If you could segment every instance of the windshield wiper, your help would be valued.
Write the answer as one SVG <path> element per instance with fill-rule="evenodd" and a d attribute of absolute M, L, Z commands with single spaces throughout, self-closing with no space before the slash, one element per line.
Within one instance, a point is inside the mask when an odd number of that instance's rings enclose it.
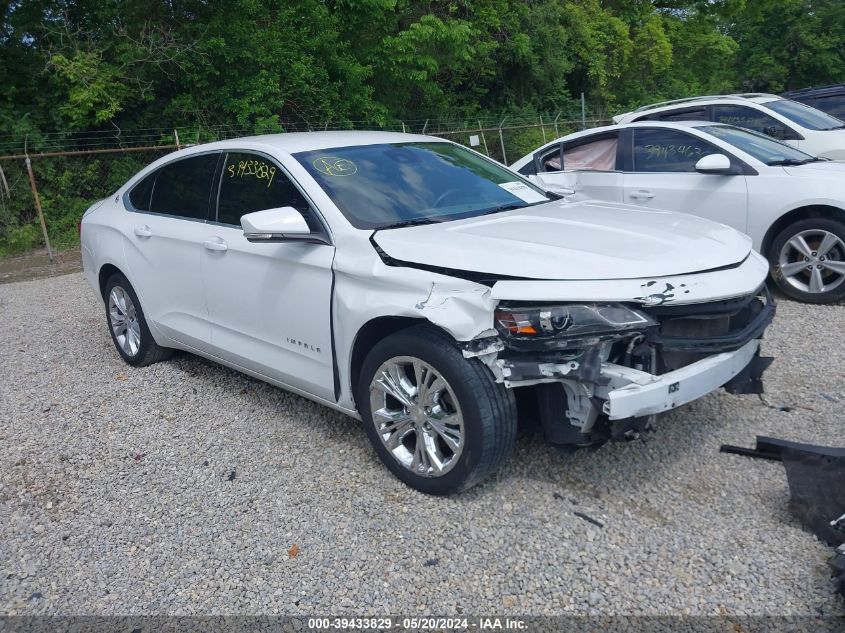
<path fill-rule="evenodd" d="M 422 218 L 417 218 L 399 222 L 380 227 L 379 230 L 386 230 L 390 229 L 424 225 L 429 224 L 438 223 L 442 220 L 432 219 L 434 218 L 420 217 Z"/>
<path fill-rule="evenodd" d="M 801 159 L 787 158 L 779 160 L 772 161 L 765 163 L 769 166 L 798 166 L 814 162 L 820 162 L 826 159 L 815 157 L 811 157 L 806 159 Z"/>

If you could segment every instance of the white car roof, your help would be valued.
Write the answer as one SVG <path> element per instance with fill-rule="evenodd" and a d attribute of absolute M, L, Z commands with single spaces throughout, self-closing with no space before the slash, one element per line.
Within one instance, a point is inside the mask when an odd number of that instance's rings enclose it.
<path fill-rule="evenodd" d="M 389 143 L 418 142 L 449 142 L 437 137 L 396 132 L 372 131 L 317 131 L 315 132 L 295 132 L 260 135 L 242 137 L 195 146 L 191 149 L 214 150 L 261 146 L 273 148 L 288 153 L 353 146 Z"/>
<path fill-rule="evenodd" d="M 631 122 L 631 120 L 646 113 L 652 113 L 668 111 L 689 106 L 721 104 L 744 105 L 750 103 L 763 104 L 784 98 L 777 95 L 764 93 L 745 93 L 743 94 L 719 95 L 701 96 L 656 103 L 638 108 L 630 112 L 624 113 L 613 117 L 614 122 L 619 123 Z"/>

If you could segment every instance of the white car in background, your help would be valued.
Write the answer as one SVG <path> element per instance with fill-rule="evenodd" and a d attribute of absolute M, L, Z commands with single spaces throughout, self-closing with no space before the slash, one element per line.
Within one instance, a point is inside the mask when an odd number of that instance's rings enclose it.
<path fill-rule="evenodd" d="M 613 117 L 613 121 L 618 124 L 645 121 L 661 121 L 670 122 L 694 120 L 729 124 L 759 132 L 787 143 L 809 154 L 833 160 L 845 160 L 845 122 L 813 107 L 772 94 L 749 93 L 745 94 L 696 97 L 647 105 L 630 112 Z"/>
<path fill-rule="evenodd" d="M 824 303 L 845 298 L 845 164 L 819 159 L 761 134 L 732 126 L 703 121 L 681 122 L 648 121 L 591 129 L 554 140 L 513 164 L 513 168 L 549 190 L 573 190 L 575 198 L 629 203 L 641 208 L 683 211 L 734 227 L 752 237 L 754 248 L 767 257 L 773 279 L 786 295 L 805 302 Z"/>
<path fill-rule="evenodd" d="M 378 456 L 403 482 L 429 493 L 444 494 L 468 488 L 496 470 L 511 453 L 520 404 L 539 416 L 549 442 L 586 446 L 612 438 L 635 437 L 655 416 L 723 387 L 734 393 L 759 393 L 767 359 L 760 356 L 759 342 L 776 309 L 764 285 L 768 268 L 747 237 L 731 228 L 692 216 L 599 202 L 573 203 L 543 191 L 510 170 L 460 145 L 431 137 L 371 132 L 324 132 L 242 138 L 188 148 L 159 159 L 86 212 L 80 226 L 84 274 L 105 305 L 106 323 L 118 353 L 129 365 L 142 366 L 167 358 L 176 348 L 201 355 L 361 419 Z"/>

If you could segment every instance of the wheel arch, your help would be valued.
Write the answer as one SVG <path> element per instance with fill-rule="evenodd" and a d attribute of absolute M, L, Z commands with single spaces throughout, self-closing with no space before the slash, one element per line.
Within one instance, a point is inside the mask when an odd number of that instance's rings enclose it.
<path fill-rule="evenodd" d="M 362 325 L 355 336 L 350 356 L 349 371 L 352 399 L 355 400 L 361 370 L 366 356 L 373 347 L 382 340 L 403 330 L 419 325 L 427 325 L 432 328 L 439 330 L 448 336 L 446 331 L 424 318 L 403 316 L 386 316 L 374 317 Z"/>
<path fill-rule="evenodd" d="M 100 269 L 98 275 L 98 285 L 101 297 L 105 300 L 105 291 L 108 280 L 115 274 L 119 274 L 126 277 L 125 273 L 112 263 L 105 263 Z"/>
<path fill-rule="evenodd" d="M 768 259 L 769 255 L 769 251 L 776 236 L 784 229 L 791 224 L 804 219 L 813 218 L 823 218 L 834 219 L 845 222 L 845 210 L 835 206 L 823 204 L 814 204 L 796 208 L 780 216 L 767 230 L 761 245 L 761 254 Z"/>

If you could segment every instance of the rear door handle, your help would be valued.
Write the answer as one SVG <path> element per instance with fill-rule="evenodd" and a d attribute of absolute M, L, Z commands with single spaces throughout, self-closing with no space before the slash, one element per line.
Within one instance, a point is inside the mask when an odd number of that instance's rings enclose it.
<path fill-rule="evenodd" d="M 205 248 L 212 251 L 226 251 L 228 248 L 226 241 L 219 237 L 213 237 L 203 242 Z"/>
<path fill-rule="evenodd" d="M 654 194 L 648 191 L 641 190 L 639 191 L 633 192 L 629 194 L 631 198 L 636 199 L 650 199 L 654 198 Z"/>
<path fill-rule="evenodd" d="M 151 237 L 152 233 L 151 228 L 147 225 L 142 226 L 136 226 L 134 229 L 134 234 L 139 237 Z"/>

